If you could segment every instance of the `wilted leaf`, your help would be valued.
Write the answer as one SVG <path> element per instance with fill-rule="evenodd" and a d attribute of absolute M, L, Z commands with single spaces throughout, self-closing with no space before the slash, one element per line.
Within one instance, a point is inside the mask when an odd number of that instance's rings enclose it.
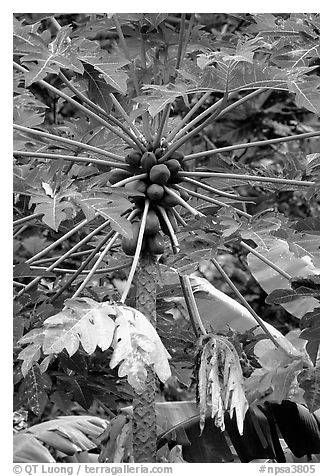
<path fill-rule="evenodd" d="M 215 422 L 215 425 L 224 431 L 225 427 L 224 418 L 224 412 L 229 412 L 231 419 L 235 411 L 239 433 L 243 434 L 243 423 L 248 406 L 248 403 L 244 393 L 242 371 L 237 353 L 233 346 L 225 337 L 210 335 L 207 339 L 206 335 L 201 339 L 202 351 L 200 358 L 200 365 L 198 375 L 198 390 L 200 414 L 200 426 L 202 431 L 205 422 L 206 412 L 210 410 L 208 405 L 211 405 L 211 415 Z"/>
<path fill-rule="evenodd" d="M 120 364 L 118 375 L 123 376 L 127 375 L 129 383 L 139 392 L 143 390 L 146 379 L 146 366 L 151 366 L 161 381 L 164 382 L 171 376 L 170 368 L 168 362 L 169 355 L 162 343 L 156 331 L 143 314 L 136 310 L 127 306 L 119 306 L 117 309 L 117 316 L 115 322 L 115 330 L 112 345 L 114 349 L 110 364 L 111 369 Z"/>

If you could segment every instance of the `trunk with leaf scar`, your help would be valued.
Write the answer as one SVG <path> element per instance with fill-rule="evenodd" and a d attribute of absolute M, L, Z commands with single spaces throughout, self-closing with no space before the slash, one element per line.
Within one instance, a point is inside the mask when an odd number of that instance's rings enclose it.
<path fill-rule="evenodd" d="M 155 405 L 155 396 L 156 388 L 155 375 L 151 368 L 147 368 L 147 379 L 144 391 L 140 394 L 136 393 L 133 402 L 133 451 L 135 463 L 151 463 L 156 461 L 156 445 L 157 435 Z M 136 288 L 136 306 L 137 310 L 144 314 L 151 324 L 156 328 L 156 294 L 157 268 L 155 259 L 151 254 L 143 253 L 141 256 L 140 263 L 135 276 Z"/>

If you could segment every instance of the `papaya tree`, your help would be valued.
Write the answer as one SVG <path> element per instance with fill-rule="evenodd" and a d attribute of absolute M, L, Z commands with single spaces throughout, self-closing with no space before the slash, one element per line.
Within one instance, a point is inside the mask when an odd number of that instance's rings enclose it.
<path fill-rule="evenodd" d="M 29 409 L 38 418 L 53 404 L 67 413 L 74 401 L 87 410 L 97 403 L 111 421 L 111 435 L 133 443 L 128 458 L 135 462 L 155 462 L 160 447 L 179 443 L 179 421 L 174 430 L 157 425 L 156 400 L 171 379 L 196 386 L 197 414 L 195 422 L 202 436 L 210 424 L 222 434 L 227 430 L 236 450 L 235 435 L 244 435 L 259 414 L 283 423 L 291 411 L 298 421 L 312 421 L 315 443 L 299 450 L 293 446 L 294 436 L 282 435 L 294 454 L 309 455 L 317 452 L 317 421 L 313 414 L 318 408 L 319 334 L 319 233 L 318 201 L 319 189 L 319 14 L 104 14 L 14 14 L 14 248 L 16 252 L 14 271 L 14 331 L 16 407 Z M 266 296 L 264 306 L 255 310 L 231 278 L 224 260 L 228 256 L 237 261 L 240 270 L 260 285 Z M 293 319 L 293 331 L 286 336 L 266 320 L 278 308 Z M 219 276 L 233 298 L 213 285 L 201 271 L 203 266 Z M 124 416 L 114 421 L 117 399 L 131 404 L 130 426 Z M 239 446 L 244 462 L 260 456 L 245 455 Z"/>

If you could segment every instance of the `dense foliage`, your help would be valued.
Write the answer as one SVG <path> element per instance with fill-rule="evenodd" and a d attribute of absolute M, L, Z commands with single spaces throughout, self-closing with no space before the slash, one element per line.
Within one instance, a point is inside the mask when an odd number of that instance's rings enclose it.
<path fill-rule="evenodd" d="M 130 446 L 131 418 L 120 409 L 147 392 L 151 370 L 160 380 L 154 399 L 160 402 L 157 406 L 157 460 L 197 462 L 196 442 L 207 449 L 202 462 L 247 461 L 267 457 L 281 462 L 287 453 L 272 429 L 277 424 L 285 443 L 296 457 L 318 453 L 319 361 L 319 14 L 154 14 L 15 14 L 14 24 L 14 404 L 18 442 L 17 461 L 60 461 L 63 456 L 102 450 L 99 461 L 133 461 Z M 52 438 L 53 419 L 60 416 L 70 432 L 83 432 L 74 448 Z M 268 444 L 244 450 L 261 424 Z M 182 445 L 180 460 L 170 449 L 177 444 Z M 170 407 L 184 416 L 174 422 Z M 306 426 L 309 431 L 301 442 L 295 442 Z M 294 418 L 294 429 L 285 428 L 286 420 Z M 81 415 L 81 421 L 70 420 L 72 415 Z M 99 443 L 86 442 L 99 436 Z M 213 458 L 211 448 L 220 455 Z M 236 452 L 230 452 L 230 440 Z"/>

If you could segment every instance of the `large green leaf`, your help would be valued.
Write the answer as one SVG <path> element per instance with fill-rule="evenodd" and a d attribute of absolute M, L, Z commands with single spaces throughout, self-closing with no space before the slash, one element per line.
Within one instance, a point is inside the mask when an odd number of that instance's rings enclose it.
<path fill-rule="evenodd" d="M 26 82 L 26 86 L 30 86 L 33 83 L 44 79 L 48 73 L 58 73 L 62 67 L 83 74 L 83 66 L 76 56 L 76 52 L 75 42 L 68 41 L 69 35 L 73 29 L 68 25 L 58 31 L 55 39 L 52 42 L 50 33 L 46 30 L 40 35 L 33 33 L 29 33 L 23 36 L 20 34 L 22 30 L 19 26 L 19 35 L 16 37 L 14 29 L 14 37 L 19 40 L 15 50 L 23 56 L 22 62 L 29 66 L 29 71 L 25 74 Z"/>
<path fill-rule="evenodd" d="M 95 196 L 91 193 L 83 193 L 80 197 L 78 201 L 83 211 L 88 219 L 92 219 L 97 213 L 110 221 L 111 228 L 123 236 L 131 238 L 133 233 L 130 221 L 123 216 L 124 211 L 132 206 L 128 199 L 125 197 L 117 194 L 117 190 L 113 193 L 103 194 L 104 195 L 99 194 Z"/>
<path fill-rule="evenodd" d="M 42 374 L 37 366 L 32 366 L 20 386 L 19 391 L 19 396 L 20 402 L 25 403 L 27 406 L 35 415 L 40 416 L 43 414 L 45 408 L 48 401 L 48 392 L 52 385 L 51 379 L 46 373 Z"/>

